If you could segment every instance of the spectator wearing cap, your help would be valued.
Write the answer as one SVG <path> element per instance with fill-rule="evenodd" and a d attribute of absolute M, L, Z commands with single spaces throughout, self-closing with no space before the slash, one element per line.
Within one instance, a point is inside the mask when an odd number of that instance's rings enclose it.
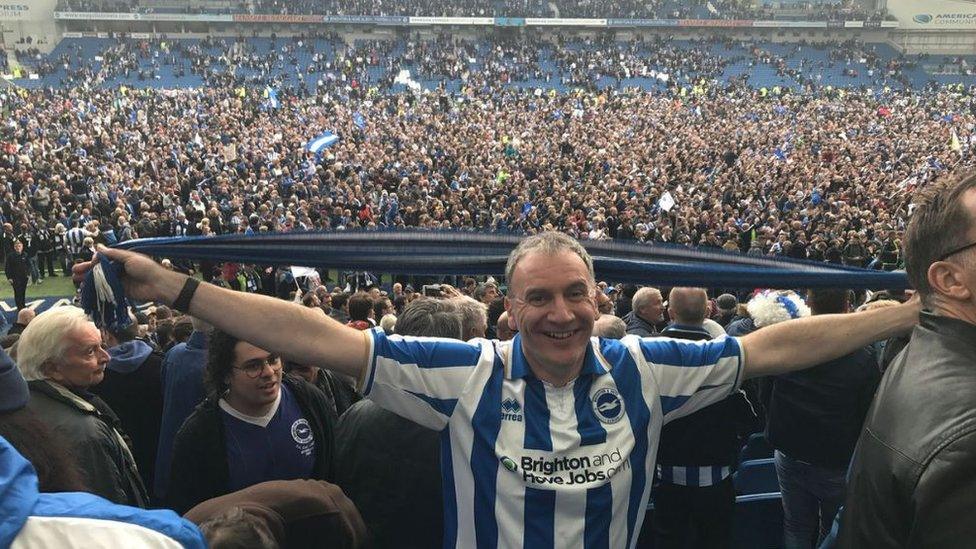
<path fill-rule="evenodd" d="M 623 320 L 627 323 L 627 335 L 636 335 L 640 337 L 648 337 L 658 334 L 656 324 L 662 322 L 664 308 L 662 295 L 658 289 L 650 287 L 643 287 L 636 291 L 632 300 L 632 310 L 624 316 Z"/>
<path fill-rule="evenodd" d="M 103 337 L 110 359 L 106 366 L 103 381 L 90 389 L 105 401 L 118 416 L 123 430 L 132 440 L 132 452 L 145 487 L 152 488 L 153 484 L 162 413 L 163 397 L 161 374 L 163 355 L 157 353 L 151 345 L 137 338 L 140 326 L 131 322 L 126 328 L 103 329 Z"/>
<path fill-rule="evenodd" d="M 369 546 L 369 535 L 359 511 L 338 486 L 324 481 L 304 480 L 269 481 L 202 502 L 186 513 L 186 518 L 199 525 L 212 547 L 280 547 L 286 549 L 302 549 L 312 547 L 324 547 L 342 549 L 353 549 Z"/>
<path fill-rule="evenodd" d="M 830 529 L 833 519 L 844 500 L 846 471 L 867 412 L 881 377 L 874 347 L 868 346 L 850 354 L 803 371 L 786 373 L 773 378 L 766 431 L 767 439 L 775 450 L 776 468 L 783 499 L 784 519 L 784 543 L 787 548 L 815 548 Z M 850 292 L 846 290 L 809 290 L 806 300 L 813 315 L 850 313 Z"/>
<path fill-rule="evenodd" d="M 30 386 L 31 396 L 29 406 L 63 441 L 77 461 L 85 482 L 93 492 L 115 502 L 143 507 L 148 504 L 148 497 L 130 449 L 121 432 L 118 418 L 105 402 L 89 391 L 102 380 L 110 357 L 103 347 L 101 333 L 79 308 L 59 307 L 38 315 L 27 327 L 18 342 L 17 358 L 20 369 Z"/>
<path fill-rule="evenodd" d="M 332 480 L 334 451 L 332 403 L 318 390 L 299 377 L 283 375 L 281 359 L 276 355 L 220 331 L 214 330 L 210 333 L 208 361 L 205 376 L 209 396 L 190 416 L 179 430 L 174 443 L 170 480 L 166 495 L 169 505 L 179 512 L 184 512 L 203 501 L 269 480 L 311 479 Z"/>
<path fill-rule="evenodd" d="M 759 329 L 792 319 L 810 317 L 810 309 L 799 295 L 792 291 L 775 291 L 768 290 L 757 292 L 745 306 L 747 317 L 732 322 L 725 330 L 729 336 L 742 337 Z M 772 380 L 765 377 L 743 381 L 742 389 L 764 423 L 766 422 L 768 406 L 772 388 Z"/>
<path fill-rule="evenodd" d="M 655 548 L 681 548 L 690 545 L 712 548 L 728 547 L 731 539 L 735 500 L 732 472 L 743 437 L 761 428 L 752 406 L 740 389 L 721 401 L 666 424 L 663 429 L 657 457 L 659 485 L 656 492 L 653 525 Z M 695 341 L 711 340 L 712 336 L 704 325 L 709 304 L 705 289 L 678 287 L 672 289 L 669 295 L 669 312 L 672 322 L 660 336 Z"/>

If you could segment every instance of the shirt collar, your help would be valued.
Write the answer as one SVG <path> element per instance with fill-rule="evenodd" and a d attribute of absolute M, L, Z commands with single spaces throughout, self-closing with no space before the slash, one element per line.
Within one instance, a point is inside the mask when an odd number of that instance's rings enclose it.
<path fill-rule="evenodd" d="M 522 341 L 521 334 L 517 333 L 512 341 L 510 367 L 510 373 L 509 378 L 512 379 L 535 377 L 527 360 L 522 349 Z M 602 375 L 608 373 L 607 362 L 595 351 L 592 338 L 587 345 L 584 361 L 579 376 L 581 377 L 585 375 Z"/>

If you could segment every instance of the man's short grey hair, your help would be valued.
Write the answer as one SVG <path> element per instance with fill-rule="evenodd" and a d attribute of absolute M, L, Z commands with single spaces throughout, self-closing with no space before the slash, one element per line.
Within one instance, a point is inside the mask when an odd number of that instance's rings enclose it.
<path fill-rule="evenodd" d="M 626 324 L 624 320 L 614 315 L 604 314 L 597 319 L 594 324 L 593 335 L 599 337 L 614 339 L 622 339 L 626 334 Z"/>
<path fill-rule="evenodd" d="M 546 231 L 523 239 L 510 254 L 507 261 L 505 274 L 509 285 L 511 285 L 513 274 L 519 262 L 527 255 L 531 253 L 542 253 L 548 255 L 555 255 L 562 252 L 570 252 L 579 256 L 586 266 L 590 280 L 596 283 L 592 258 L 581 244 L 575 239 L 563 233 L 552 231 Z"/>
<path fill-rule="evenodd" d="M 461 315 L 457 306 L 452 300 L 422 297 L 414 300 L 407 305 L 397 319 L 395 330 L 397 335 L 451 338 L 460 340 L 463 336 Z"/>
<path fill-rule="evenodd" d="M 210 547 L 218 549 L 222 547 L 245 547 L 257 549 L 278 549 L 279 545 L 263 520 L 237 506 L 228 509 L 200 524 L 200 530 Z"/>
<path fill-rule="evenodd" d="M 651 287 L 642 287 L 637 290 L 632 299 L 632 310 L 639 311 L 643 309 L 651 302 L 653 298 L 663 299 L 661 292 L 657 288 Z"/>
<path fill-rule="evenodd" d="M 47 379 L 45 371 L 51 366 L 57 364 L 65 355 L 70 342 L 66 336 L 79 328 L 92 324 L 82 309 L 70 305 L 51 309 L 37 316 L 27 325 L 18 341 L 17 363 L 25 380 L 30 381 Z"/>
<path fill-rule="evenodd" d="M 676 321 L 697 325 L 702 323 L 706 317 L 708 304 L 707 291 L 701 288 L 683 287 L 674 287 L 669 294 L 669 308 L 672 318 Z"/>
<path fill-rule="evenodd" d="M 471 297 L 465 296 L 459 296 L 452 300 L 457 307 L 462 319 L 462 331 L 465 337 L 474 329 L 483 326 L 487 326 L 487 316 L 488 306 Z"/>

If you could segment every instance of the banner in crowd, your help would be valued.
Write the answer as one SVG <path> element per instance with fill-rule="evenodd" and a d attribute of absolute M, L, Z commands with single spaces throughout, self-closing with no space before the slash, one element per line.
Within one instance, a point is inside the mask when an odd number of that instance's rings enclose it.
<path fill-rule="evenodd" d="M 52 297 L 37 298 L 25 301 L 27 308 L 31 309 L 38 314 L 54 308 L 74 305 L 73 296 L 50 296 Z M 0 310 L 7 322 L 8 327 L 16 322 L 17 312 L 16 304 L 13 299 L 7 299 L 5 300 L 0 300 Z M 151 302 L 136 306 L 136 310 L 143 310 L 151 306 Z"/>
<path fill-rule="evenodd" d="M 902 28 L 936 31 L 953 30 L 976 30 L 976 0 L 889 0 L 887 4 L 888 11 L 902 22 Z"/>
<path fill-rule="evenodd" d="M 899 28 L 898 21 L 869 22 L 857 21 L 795 21 L 761 20 L 687 19 L 557 18 L 462 17 L 321 15 L 249 14 L 226 15 L 184 14 L 89 12 L 59 12 L 54 12 L 54 18 L 61 20 L 100 20 L 255 23 L 318 24 L 368 24 L 398 26 L 489 26 L 508 27 L 512 26 L 563 27 L 678 27 L 701 28 L 840 28 Z M 940 28 L 968 28 L 960 25 Z"/>
<path fill-rule="evenodd" d="M 510 234 L 436 230 L 357 231 L 268 233 L 251 235 L 229 234 L 210 237 L 152 238 L 126 241 L 118 247 L 160 257 L 297 266 L 418 275 L 503 275 L 508 255 L 522 237 Z M 748 256 L 717 251 L 705 251 L 658 243 L 649 244 L 584 240 L 583 244 L 593 257 L 597 277 L 612 282 L 712 287 L 821 288 L 841 287 L 855 289 L 902 289 L 908 287 L 906 273 L 876 271 L 817 262 Z"/>

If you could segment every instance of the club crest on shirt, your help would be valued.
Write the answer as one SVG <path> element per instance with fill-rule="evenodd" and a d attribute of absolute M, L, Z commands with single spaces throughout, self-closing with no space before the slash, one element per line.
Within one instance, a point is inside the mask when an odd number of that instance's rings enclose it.
<path fill-rule="evenodd" d="M 605 388 L 596 392 L 592 398 L 592 403 L 593 409 L 596 415 L 602 422 L 610 424 L 615 423 L 623 417 L 624 411 L 624 403 L 618 392 L 613 388 Z"/>
<path fill-rule="evenodd" d="M 299 445 L 306 445 L 312 442 L 314 438 L 311 428 L 307 420 L 303 418 L 300 418 L 293 423 L 291 427 L 291 434 L 295 442 Z"/>

